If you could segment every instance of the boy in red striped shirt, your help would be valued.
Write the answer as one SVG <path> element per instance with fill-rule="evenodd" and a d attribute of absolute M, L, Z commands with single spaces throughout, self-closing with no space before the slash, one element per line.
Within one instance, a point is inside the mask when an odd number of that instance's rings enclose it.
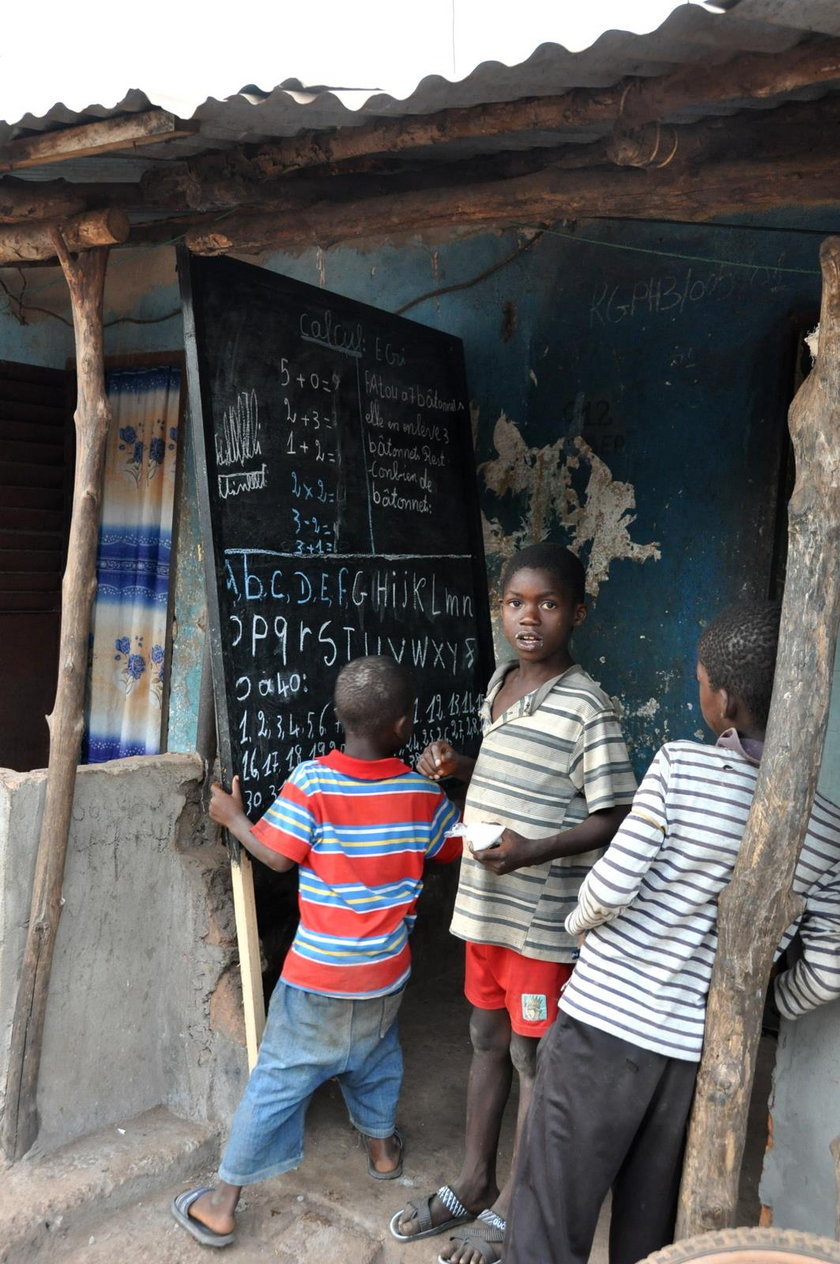
<path fill-rule="evenodd" d="M 337 717 L 345 732 L 345 749 L 298 765 L 267 814 L 253 827 L 244 813 L 237 777 L 231 794 L 213 785 L 210 818 L 227 828 L 252 855 L 280 873 L 298 864 L 300 924 L 271 1001 L 257 1063 L 235 1115 L 216 1186 L 185 1191 L 171 1203 L 174 1218 L 203 1245 L 222 1247 L 233 1241 L 234 1215 L 242 1187 L 292 1169 L 302 1161 L 304 1114 L 311 1095 L 326 1080 L 337 1077 L 353 1124 L 367 1140 L 369 1174 L 375 1179 L 394 1179 L 402 1173 L 402 1139 L 394 1124 L 402 1077 L 402 1058 L 395 1019 L 410 970 L 409 934 L 413 926 L 425 861 L 449 862 L 461 855 L 461 839 L 444 837 L 459 815 L 437 786 L 395 758 L 412 733 L 415 690 L 410 672 L 390 658 L 375 656 L 351 661 L 338 675 L 334 698 Z"/>

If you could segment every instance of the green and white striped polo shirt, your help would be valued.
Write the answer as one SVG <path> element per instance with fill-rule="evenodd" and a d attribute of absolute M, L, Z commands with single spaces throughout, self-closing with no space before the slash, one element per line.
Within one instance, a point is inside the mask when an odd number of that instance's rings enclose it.
<path fill-rule="evenodd" d="M 483 740 L 467 796 L 464 821 L 497 821 L 529 838 L 545 837 L 578 824 L 593 812 L 632 802 L 636 784 L 612 701 L 579 664 L 524 697 L 493 721 L 492 704 L 507 672 L 516 664 L 506 663 L 493 674 L 482 710 Z M 551 861 L 497 877 L 464 852 L 451 932 L 468 941 L 509 947 L 531 958 L 569 962 L 575 956 L 575 940 L 564 929 L 564 918 L 574 908 L 581 883 L 601 851 Z"/>

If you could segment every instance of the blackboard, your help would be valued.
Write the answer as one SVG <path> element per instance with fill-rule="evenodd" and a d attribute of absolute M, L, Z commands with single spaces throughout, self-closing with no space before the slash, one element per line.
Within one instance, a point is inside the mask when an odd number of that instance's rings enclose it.
<path fill-rule="evenodd" d="M 409 760 L 431 740 L 444 734 L 466 753 L 476 753 L 480 735 L 477 710 L 492 664 L 488 601 L 462 349 L 457 338 L 252 265 L 183 255 L 180 260 L 190 398 L 207 577 L 209 629 L 223 777 L 240 774 L 246 811 L 253 820 L 263 814 L 294 765 L 342 744 L 330 701 L 340 666 L 361 655 L 385 653 L 411 665 L 420 686 Z"/>

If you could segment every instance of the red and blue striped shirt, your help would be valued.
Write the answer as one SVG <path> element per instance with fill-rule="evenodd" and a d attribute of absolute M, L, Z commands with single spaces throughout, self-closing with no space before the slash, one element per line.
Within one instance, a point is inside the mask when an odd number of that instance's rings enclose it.
<path fill-rule="evenodd" d="M 461 838 L 445 839 L 445 832 L 458 820 L 459 814 L 437 786 L 395 758 L 367 762 L 335 751 L 299 765 L 289 776 L 276 801 L 251 831 L 262 844 L 298 863 L 300 924 L 282 969 L 282 979 L 292 986 L 329 996 L 363 998 L 388 994 L 402 987 L 410 974 L 410 937 L 426 861 L 451 862 L 463 852 Z"/>

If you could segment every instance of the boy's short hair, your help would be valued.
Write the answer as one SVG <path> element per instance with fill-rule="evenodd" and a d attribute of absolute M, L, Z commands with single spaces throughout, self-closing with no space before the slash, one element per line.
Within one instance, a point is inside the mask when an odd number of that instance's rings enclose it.
<path fill-rule="evenodd" d="M 575 601 L 581 603 L 585 602 L 585 587 L 586 571 L 581 561 L 569 548 L 552 542 L 540 542 L 521 549 L 509 560 L 503 570 L 500 583 L 502 592 L 506 590 L 514 574 L 523 569 L 543 570 L 549 573 L 557 584 L 571 593 Z"/>
<path fill-rule="evenodd" d="M 723 612 L 703 631 L 698 646 L 698 659 L 704 668 L 713 689 L 723 689 L 740 698 L 749 709 L 755 721 L 766 727 L 772 692 L 777 652 L 781 611 L 780 603 L 772 601 L 758 602 L 740 602 Z"/>
<path fill-rule="evenodd" d="M 341 669 L 336 680 L 334 695 L 334 704 L 337 717 L 345 731 L 364 736 L 371 736 L 394 724 L 412 709 L 416 693 L 415 680 L 410 670 L 389 656 L 368 656 L 352 660 Z"/>

